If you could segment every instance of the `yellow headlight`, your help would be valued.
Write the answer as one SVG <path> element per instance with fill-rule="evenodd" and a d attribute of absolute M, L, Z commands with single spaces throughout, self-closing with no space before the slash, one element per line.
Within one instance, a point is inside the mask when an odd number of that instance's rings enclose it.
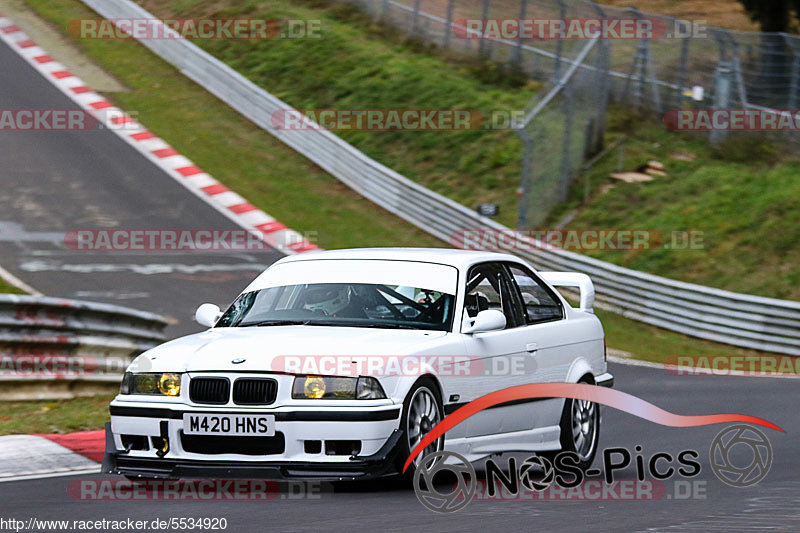
<path fill-rule="evenodd" d="M 307 398 L 317 399 L 322 398 L 326 390 L 326 385 L 322 377 L 307 376 L 305 380 L 304 387 L 304 393 Z"/>
<path fill-rule="evenodd" d="M 180 395 L 181 381 L 179 374 L 171 374 L 162 374 L 159 379 L 158 386 L 162 394 L 169 396 L 176 396 Z"/>

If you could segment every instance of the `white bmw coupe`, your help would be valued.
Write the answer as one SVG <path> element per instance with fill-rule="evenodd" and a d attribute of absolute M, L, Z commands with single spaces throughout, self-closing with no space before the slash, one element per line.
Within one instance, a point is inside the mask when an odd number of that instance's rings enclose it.
<path fill-rule="evenodd" d="M 363 249 L 315 252 L 283 258 L 254 280 L 224 312 L 211 303 L 199 307 L 195 319 L 209 330 L 170 341 L 142 354 L 127 368 L 119 394 L 111 404 L 103 471 L 135 478 L 229 477 L 338 480 L 360 479 L 397 474 L 415 445 L 451 411 L 484 395 L 520 384 L 562 382 L 612 386 L 613 378 L 606 369 L 603 327 L 592 311 L 594 287 L 586 274 L 536 271 L 515 256 L 487 252 L 435 249 Z M 501 451 L 533 452 L 545 455 L 567 450 L 577 454 L 584 469 L 592 462 L 597 448 L 600 420 L 598 405 L 559 397 L 502 404 L 473 415 L 427 447 L 416 459 L 411 470 L 429 454 L 446 448 L 473 461 Z M 580 304 L 574 309 L 555 287 L 564 285 L 580 291 Z"/>

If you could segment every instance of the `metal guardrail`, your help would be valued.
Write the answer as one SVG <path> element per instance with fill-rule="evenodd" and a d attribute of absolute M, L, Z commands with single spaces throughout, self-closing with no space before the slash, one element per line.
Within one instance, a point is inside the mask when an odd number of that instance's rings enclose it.
<path fill-rule="evenodd" d="M 101 389 L 110 389 L 120 382 L 124 370 L 135 356 L 163 342 L 167 321 L 158 315 L 113 305 L 45 297 L 0 294 L 0 399 L 45 399 L 66 398 L 95 393 Z"/>
<path fill-rule="evenodd" d="M 417 184 L 370 158 L 330 132 L 322 130 L 289 131 L 275 129 L 269 120 L 273 112 L 292 108 L 231 68 L 185 39 L 141 41 L 145 46 L 249 119 L 308 158 L 329 173 L 371 201 L 433 235 L 456 246 L 465 244 L 456 238 L 466 230 L 513 231 Z M 567 251 L 546 249 L 531 241 L 530 251 L 514 251 L 539 269 L 580 271 L 591 276 L 595 284 L 597 302 L 630 318 L 684 334 L 737 346 L 783 354 L 800 355 L 800 303 L 731 292 L 673 280 L 632 270 Z M 154 18 L 150 13 L 128 0 L 81 0 L 107 19 Z"/>

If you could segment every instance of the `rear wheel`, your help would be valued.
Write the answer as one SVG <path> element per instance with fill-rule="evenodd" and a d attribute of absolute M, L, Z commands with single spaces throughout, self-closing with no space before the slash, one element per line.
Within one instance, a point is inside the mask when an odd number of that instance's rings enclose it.
<path fill-rule="evenodd" d="M 565 451 L 573 453 L 578 459 L 578 466 L 584 471 L 590 467 L 596 454 L 598 445 L 600 428 L 600 417 L 598 404 L 589 401 L 565 398 L 560 424 L 560 434 L 561 450 L 555 451 L 541 452 L 540 455 L 554 461 L 558 454 Z M 580 383 L 591 383 L 588 378 L 581 378 Z"/>
<path fill-rule="evenodd" d="M 413 449 L 443 418 L 443 410 L 441 397 L 435 382 L 430 378 L 421 378 L 411 388 L 405 400 L 401 420 L 401 428 L 404 432 L 397 459 L 398 470 L 402 471 L 405 462 Z M 403 476 L 406 480 L 411 480 L 416 469 L 428 455 L 442 450 L 444 445 L 444 436 L 441 436 L 429 445 L 416 457 Z"/>

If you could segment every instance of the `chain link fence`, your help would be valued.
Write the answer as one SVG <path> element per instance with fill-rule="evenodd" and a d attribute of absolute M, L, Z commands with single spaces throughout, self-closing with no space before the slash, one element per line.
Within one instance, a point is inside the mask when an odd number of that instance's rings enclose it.
<path fill-rule="evenodd" d="M 554 206 L 566 199 L 568 188 L 586 158 L 601 149 L 607 105 L 612 100 L 662 117 L 673 109 L 750 109 L 777 113 L 798 108 L 800 85 L 800 38 L 782 33 L 736 32 L 691 21 L 643 13 L 634 8 L 614 8 L 582 0 L 347 0 L 408 36 L 469 57 L 501 63 L 532 78 L 549 82 L 544 91 L 534 97 L 517 129 L 524 146 L 520 189 L 519 228 L 531 228 L 543 223 Z M 595 41 L 585 36 L 533 39 L 518 32 L 518 38 L 503 38 L 503 34 L 483 32 L 487 21 L 520 21 L 529 19 L 575 21 L 637 21 L 652 29 L 644 38 L 615 38 L 604 35 Z M 718 143 L 727 133 L 713 130 L 708 138 Z M 478 30 L 472 29 L 471 22 L 485 22 Z"/>
<path fill-rule="evenodd" d="M 544 222 L 553 206 L 566 200 L 570 185 L 584 161 L 602 148 L 610 84 L 609 67 L 609 48 L 604 40 L 595 39 L 585 43 L 583 48 L 549 91 L 532 99 L 522 120 L 514 126 L 523 143 L 523 154 L 518 221 L 519 228 L 539 227 Z"/>

